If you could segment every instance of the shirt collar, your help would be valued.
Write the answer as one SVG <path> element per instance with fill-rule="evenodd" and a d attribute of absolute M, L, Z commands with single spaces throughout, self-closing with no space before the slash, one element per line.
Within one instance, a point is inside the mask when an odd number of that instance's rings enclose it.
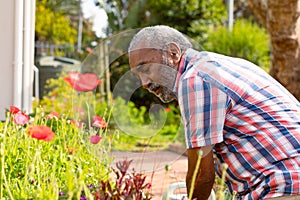
<path fill-rule="evenodd" d="M 177 96 L 179 83 L 180 78 L 184 72 L 188 70 L 192 65 L 191 66 L 192 61 L 196 59 L 198 57 L 199 53 L 200 52 L 193 49 L 190 48 L 185 51 L 182 56 L 179 65 L 177 75 L 174 86 L 173 91 Z"/>

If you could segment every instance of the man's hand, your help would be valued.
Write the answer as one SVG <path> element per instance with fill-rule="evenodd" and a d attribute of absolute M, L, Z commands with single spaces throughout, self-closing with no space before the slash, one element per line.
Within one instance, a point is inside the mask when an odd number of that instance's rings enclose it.
<path fill-rule="evenodd" d="M 186 178 L 187 190 L 188 194 L 190 194 L 190 190 L 191 190 L 193 176 L 194 172 L 197 167 L 196 167 L 198 159 L 202 159 L 200 161 L 200 165 L 198 169 L 197 174 L 194 185 L 194 189 L 192 197 L 194 197 L 192 199 L 202 200 L 206 200 L 209 198 L 214 182 L 215 176 L 214 163 L 212 150 L 211 146 L 205 146 L 207 147 L 189 149 L 187 150 L 188 156 L 188 170 Z M 199 154 L 199 151 L 203 152 Z M 202 153 L 202 158 L 201 156 Z"/>

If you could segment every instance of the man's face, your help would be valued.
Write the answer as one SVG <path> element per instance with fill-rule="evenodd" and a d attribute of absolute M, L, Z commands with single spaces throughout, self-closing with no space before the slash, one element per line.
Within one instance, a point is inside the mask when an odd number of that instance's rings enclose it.
<path fill-rule="evenodd" d="M 173 93 L 173 89 L 177 73 L 177 67 L 169 62 L 167 58 L 166 51 L 165 54 L 162 50 L 154 49 L 140 49 L 130 52 L 130 63 L 131 71 L 140 78 L 142 83 L 143 87 L 160 98 L 164 103 L 170 102 L 176 98 L 175 94 Z"/>

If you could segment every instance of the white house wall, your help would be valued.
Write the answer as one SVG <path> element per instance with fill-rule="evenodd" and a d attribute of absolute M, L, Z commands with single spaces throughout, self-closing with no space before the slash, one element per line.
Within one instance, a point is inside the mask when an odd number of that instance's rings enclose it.
<path fill-rule="evenodd" d="M 10 105 L 15 105 L 27 112 L 31 112 L 32 85 L 34 50 L 34 32 L 35 0 L 0 0 L 0 28 L 2 29 L 0 32 L 0 83 L 0 120 L 5 120 L 5 109 L 8 109 Z"/>

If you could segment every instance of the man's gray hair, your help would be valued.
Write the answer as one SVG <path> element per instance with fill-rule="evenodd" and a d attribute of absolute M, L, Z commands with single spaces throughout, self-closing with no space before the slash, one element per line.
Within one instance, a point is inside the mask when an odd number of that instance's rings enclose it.
<path fill-rule="evenodd" d="M 166 50 L 168 44 L 172 42 L 176 43 L 183 52 L 187 49 L 192 47 L 192 46 L 191 42 L 187 39 L 187 37 L 177 30 L 168 26 L 162 25 L 158 25 L 154 26 L 146 27 L 142 29 L 135 35 L 131 41 L 128 49 L 128 53 L 129 53 L 134 50 L 136 50 L 137 45 L 141 42 L 143 42 L 143 46 L 139 46 L 142 48 L 153 48 L 157 49 Z"/>

